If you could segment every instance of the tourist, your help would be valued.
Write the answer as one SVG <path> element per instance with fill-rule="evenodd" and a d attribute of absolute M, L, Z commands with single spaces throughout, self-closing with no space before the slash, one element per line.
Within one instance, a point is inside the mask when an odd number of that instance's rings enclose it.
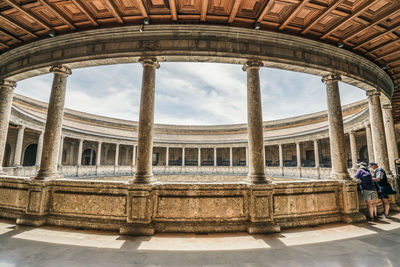
<path fill-rule="evenodd" d="M 360 163 L 356 165 L 360 168 L 359 169 L 355 175 L 355 178 L 359 179 L 361 181 L 360 186 L 363 198 L 366 202 L 368 207 L 369 215 L 368 221 L 374 220 L 377 220 L 377 211 L 375 202 L 376 196 L 376 188 L 371 174 L 366 163 L 364 162 L 360 162 Z"/>
<path fill-rule="evenodd" d="M 377 192 L 378 192 L 378 198 L 383 202 L 384 208 L 384 214 L 385 218 L 389 218 L 389 211 L 390 207 L 389 200 L 389 195 L 387 194 L 388 190 L 384 190 L 389 187 L 391 186 L 388 182 L 386 174 L 384 170 L 378 166 L 378 164 L 374 162 L 370 162 L 372 163 L 369 163 L 370 168 L 374 170 L 374 175 L 373 179 L 375 183 Z"/>

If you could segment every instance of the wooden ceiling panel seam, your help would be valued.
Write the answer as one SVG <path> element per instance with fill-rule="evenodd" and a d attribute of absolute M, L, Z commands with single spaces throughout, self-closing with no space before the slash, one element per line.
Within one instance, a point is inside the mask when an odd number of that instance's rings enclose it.
<path fill-rule="evenodd" d="M 25 27 L 14 21 L 13 21 L 10 19 L 0 14 L 0 18 L 4 20 L 9 24 L 12 26 L 20 29 L 27 33 L 29 35 L 35 38 L 38 38 L 38 36 L 30 31 L 31 30 L 26 29 Z"/>
<path fill-rule="evenodd" d="M 1 42 L 0 41 L 0 46 L 1 46 L 7 49 L 10 48 L 9 46 Z"/>
<path fill-rule="evenodd" d="M 169 5 L 171 13 L 171 16 L 173 21 L 177 21 L 178 20 L 176 6 L 176 1 L 174 0 L 169 0 Z"/>
<path fill-rule="evenodd" d="M 234 20 L 241 4 L 242 2 L 242 0 L 233 0 L 234 2 L 234 4 L 230 13 L 229 20 L 228 18 L 228 23 L 232 23 Z"/>
<path fill-rule="evenodd" d="M 392 51 L 385 54 L 381 55 L 374 60 L 381 60 L 385 58 L 386 57 L 394 55 L 400 52 L 400 49 L 395 49 L 395 51 Z"/>
<path fill-rule="evenodd" d="M 309 2 L 311 0 L 304 0 L 300 2 L 300 3 L 295 9 L 285 20 L 279 28 L 279 30 L 283 30 L 297 15 Z"/>
<path fill-rule="evenodd" d="M 317 16 L 317 17 L 300 33 L 304 35 L 305 34 L 311 30 L 313 26 L 314 26 L 322 19 L 327 15 L 345 0 L 338 0 L 336 2 L 334 1 L 333 0 L 333 4 L 324 10 L 321 15 Z"/>
<path fill-rule="evenodd" d="M 275 2 L 275 0 L 269 0 L 263 9 L 260 15 L 258 16 L 257 21 L 257 22 L 261 22 L 267 14 L 268 14 Z"/>
<path fill-rule="evenodd" d="M 82 13 L 86 15 L 86 16 L 89 20 L 94 26 L 98 26 L 99 25 L 90 12 L 80 1 L 81 0 L 71 0 L 71 1 Z"/>
<path fill-rule="evenodd" d="M 8 36 L 13 39 L 19 41 L 17 42 L 23 43 L 24 41 L 18 37 L 11 33 L 5 29 L 1 27 L 0 28 L 0 32 L 3 33 L 3 34 Z"/>
<path fill-rule="evenodd" d="M 200 20 L 204 22 L 206 21 L 207 14 L 208 4 L 208 0 L 201 0 L 201 9 Z"/>
<path fill-rule="evenodd" d="M 144 18 L 148 18 L 149 16 L 147 11 L 143 2 L 143 0 L 135 0 L 136 3 L 141 13 Z"/>
<path fill-rule="evenodd" d="M 107 9 L 115 18 L 119 23 L 124 23 L 124 22 L 121 16 L 110 0 L 101 0 L 101 1 Z"/>
<path fill-rule="evenodd" d="M 356 50 L 369 43 L 374 42 L 379 39 L 388 34 L 400 29 L 400 25 L 398 25 L 391 28 L 392 29 L 387 29 L 387 31 L 382 32 L 376 36 L 368 39 L 364 41 L 357 45 L 358 46 L 353 47 L 354 50 Z"/>
<path fill-rule="evenodd" d="M 53 13 L 62 21 L 67 25 L 73 30 L 77 29 L 76 28 L 66 17 L 67 16 L 63 15 L 57 10 L 44 0 L 38 0 L 41 4 L 47 8 Z"/>
<path fill-rule="evenodd" d="M 40 19 L 30 12 L 31 11 L 26 10 L 18 4 L 13 0 L 3 0 L 8 4 L 30 18 L 30 19 L 35 21 L 47 30 L 54 30 L 53 27 L 48 24 Z"/>
<path fill-rule="evenodd" d="M 367 51 L 366 55 L 368 56 L 371 55 L 377 51 L 381 49 L 384 49 L 389 46 L 400 42 L 400 37 L 399 39 L 391 40 L 383 44 L 372 49 Z"/>

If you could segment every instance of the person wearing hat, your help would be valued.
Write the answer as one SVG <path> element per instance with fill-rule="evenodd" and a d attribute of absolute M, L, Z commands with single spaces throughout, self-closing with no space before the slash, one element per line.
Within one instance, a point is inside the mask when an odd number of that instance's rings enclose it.
<path fill-rule="evenodd" d="M 377 214 L 377 210 L 375 202 L 376 196 L 376 188 L 371 174 L 369 170 L 368 171 L 368 166 L 366 162 L 361 162 L 357 165 L 359 168 L 357 172 L 354 177 L 361 181 L 360 186 L 363 198 L 366 202 L 368 207 L 369 215 L 368 221 L 369 219 L 369 221 L 378 219 Z"/>
<path fill-rule="evenodd" d="M 377 192 L 378 192 L 378 198 L 383 202 L 384 206 L 384 214 L 385 218 L 389 218 L 390 217 L 389 213 L 390 207 L 389 200 L 389 196 L 384 190 L 380 190 L 380 189 L 388 187 L 390 187 L 390 183 L 389 185 L 386 174 L 384 170 L 378 166 L 378 164 L 374 162 L 372 162 L 368 164 L 373 171 L 374 169 L 374 175 L 373 179 L 375 183 Z"/>

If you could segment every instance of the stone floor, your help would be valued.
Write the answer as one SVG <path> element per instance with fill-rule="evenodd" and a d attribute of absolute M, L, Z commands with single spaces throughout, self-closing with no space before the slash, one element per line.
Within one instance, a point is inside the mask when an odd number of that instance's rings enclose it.
<path fill-rule="evenodd" d="M 154 266 L 313 266 L 400 266 L 400 213 L 389 219 L 382 219 L 374 223 L 353 225 L 339 224 L 329 225 L 307 228 L 286 230 L 278 234 L 268 235 L 249 235 L 245 233 L 196 235 L 197 234 L 158 234 L 152 237 L 121 236 L 113 232 L 85 231 L 47 226 L 39 228 L 16 226 L 12 221 L 0 220 L 0 266 Z"/>

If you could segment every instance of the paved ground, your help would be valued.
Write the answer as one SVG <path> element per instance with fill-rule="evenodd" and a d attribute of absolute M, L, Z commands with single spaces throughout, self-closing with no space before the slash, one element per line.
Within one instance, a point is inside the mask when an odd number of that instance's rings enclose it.
<path fill-rule="evenodd" d="M 278 234 L 268 235 L 249 235 L 244 233 L 196 235 L 192 234 L 158 234 L 152 237 L 141 237 L 121 236 L 112 232 L 82 231 L 63 228 L 49 227 L 34 228 L 17 226 L 10 221 L 0 219 L 0 266 L 160 266 L 315 266 L 375 266 L 379 267 L 388 266 L 400 266 L 400 213 L 389 220 L 381 220 L 375 223 L 352 225 L 340 224 L 290 230 Z"/>

